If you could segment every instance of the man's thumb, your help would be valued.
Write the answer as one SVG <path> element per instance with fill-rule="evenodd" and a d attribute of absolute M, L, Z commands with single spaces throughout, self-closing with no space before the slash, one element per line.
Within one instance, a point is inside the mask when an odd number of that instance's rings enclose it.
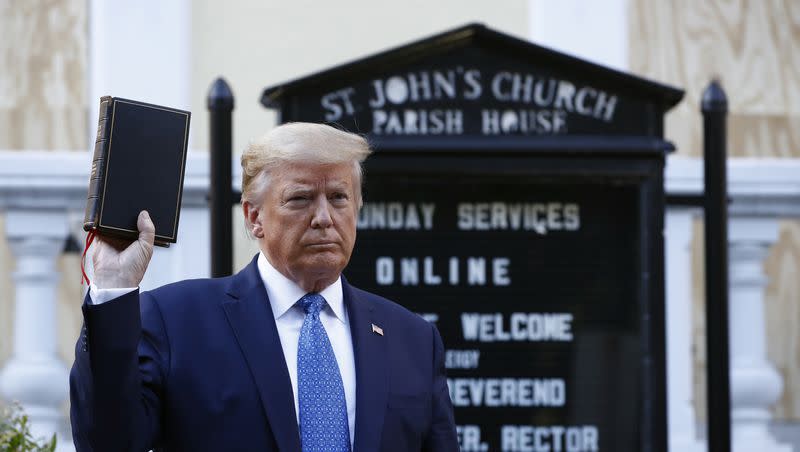
<path fill-rule="evenodd" d="M 139 240 L 147 243 L 152 246 L 154 242 L 155 228 L 153 223 L 147 211 L 144 210 L 140 212 L 137 221 L 137 227 L 139 231 Z"/>

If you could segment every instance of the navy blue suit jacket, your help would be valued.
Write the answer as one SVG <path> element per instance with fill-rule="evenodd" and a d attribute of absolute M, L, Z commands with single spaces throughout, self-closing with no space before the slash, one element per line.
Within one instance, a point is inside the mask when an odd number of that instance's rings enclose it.
<path fill-rule="evenodd" d="M 96 306 L 83 302 L 84 330 L 76 348 L 76 358 L 70 375 L 72 435 L 78 452 L 157 451 L 301 451 L 301 447 L 290 380 L 269 301 L 255 261 L 233 277 L 184 281 L 139 294 L 138 291 Z M 448 452 L 458 450 L 451 404 L 444 374 L 442 341 L 436 329 L 416 315 L 390 301 L 343 283 L 344 303 L 348 311 L 354 350 L 356 374 L 356 410 L 354 452 L 423 451 Z M 372 323 L 383 329 L 383 336 L 372 331 Z"/>

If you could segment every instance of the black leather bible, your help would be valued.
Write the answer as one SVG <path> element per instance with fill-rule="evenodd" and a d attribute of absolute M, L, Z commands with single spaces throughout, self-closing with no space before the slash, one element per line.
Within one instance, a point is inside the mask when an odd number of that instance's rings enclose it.
<path fill-rule="evenodd" d="M 134 240 L 138 237 L 137 218 L 140 210 L 148 210 L 155 227 L 155 245 L 166 246 L 176 242 L 187 151 L 190 119 L 190 112 L 126 99 L 105 96 L 100 99 L 100 113 L 84 221 L 84 231 L 95 229 L 101 235 Z"/>

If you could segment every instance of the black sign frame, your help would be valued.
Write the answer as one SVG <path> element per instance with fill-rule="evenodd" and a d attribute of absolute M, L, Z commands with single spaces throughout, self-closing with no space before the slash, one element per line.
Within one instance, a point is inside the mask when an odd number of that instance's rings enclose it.
<path fill-rule="evenodd" d="M 398 175 L 407 178 L 454 177 L 502 177 L 535 180 L 570 180 L 626 186 L 635 191 L 638 217 L 636 230 L 638 299 L 640 386 L 637 451 L 667 452 L 667 433 L 664 252 L 664 219 L 665 199 L 663 175 L 666 154 L 675 148 L 664 139 L 664 114 L 683 98 L 681 90 L 565 55 L 488 28 L 480 24 L 470 24 L 263 90 L 262 105 L 278 110 L 279 122 L 305 121 L 322 122 L 366 135 L 375 153 L 365 162 L 366 187 Z M 536 90 L 536 82 L 561 85 L 573 104 L 556 111 L 558 104 L 536 105 L 524 94 Z M 538 108 L 552 108 L 566 126 L 558 130 L 553 119 L 550 129 L 534 131 L 517 126 L 525 114 L 536 114 Z M 438 135 L 421 133 L 425 110 L 433 119 L 434 111 L 456 112 L 459 122 L 454 129 Z M 434 95 L 437 79 L 445 95 L 414 99 L 411 90 L 427 82 Z M 487 112 L 509 114 L 510 122 L 487 133 Z M 595 98 L 595 114 L 602 95 L 608 115 L 589 114 L 584 100 Z M 511 103 L 508 97 L 515 88 L 522 98 Z M 375 128 L 376 118 L 387 121 L 382 128 Z M 410 114 L 413 127 L 400 127 L 398 121 L 408 123 Z M 478 97 L 476 86 L 480 84 L 485 96 Z M 389 85 L 399 88 L 391 97 Z"/>

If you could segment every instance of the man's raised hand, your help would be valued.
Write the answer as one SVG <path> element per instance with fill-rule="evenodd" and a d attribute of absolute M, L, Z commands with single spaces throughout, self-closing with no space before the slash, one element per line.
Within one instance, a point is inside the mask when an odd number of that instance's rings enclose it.
<path fill-rule="evenodd" d="M 126 288 L 138 287 L 142 280 L 153 253 L 155 227 L 147 211 L 141 211 L 136 222 L 139 233 L 138 239 L 132 242 L 120 239 L 106 237 L 98 235 L 95 244 L 95 249 L 93 254 L 94 276 L 94 284 L 101 289 Z"/>

